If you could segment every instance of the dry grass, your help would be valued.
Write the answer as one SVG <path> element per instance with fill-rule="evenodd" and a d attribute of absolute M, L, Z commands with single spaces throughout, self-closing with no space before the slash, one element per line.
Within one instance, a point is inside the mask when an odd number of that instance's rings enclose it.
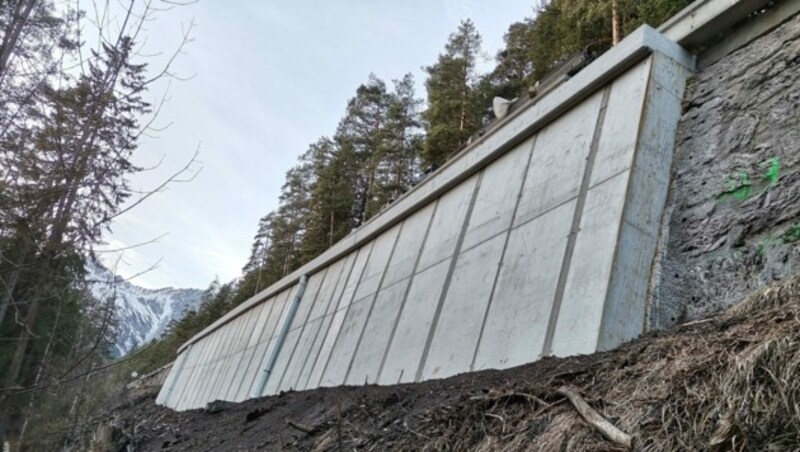
<path fill-rule="evenodd" d="M 387 430 L 366 434 L 372 421 L 355 412 L 344 413 L 348 443 L 367 450 L 379 450 L 387 446 L 405 450 L 575 450 L 619 450 L 583 421 L 572 406 L 556 393 L 558 386 L 567 385 L 576 388 L 591 405 L 618 427 L 634 437 L 634 449 L 645 451 L 683 450 L 792 450 L 800 447 L 800 277 L 754 294 L 724 314 L 706 321 L 680 327 L 665 334 L 646 338 L 604 355 L 585 366 L 566 370 L 541 381 L 513 382 L 445 406 L 437 406 L 395 423 Z M 336 449 L 335 429 L 324 430 L 314 448 L 318 450 Z"/>

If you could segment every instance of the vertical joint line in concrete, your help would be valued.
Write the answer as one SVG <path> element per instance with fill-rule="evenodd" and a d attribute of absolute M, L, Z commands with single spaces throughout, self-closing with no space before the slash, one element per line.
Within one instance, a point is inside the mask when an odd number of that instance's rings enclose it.
<path fill-rule="evenodd" d="M 180 409 L 189 396 L 188 390 L 189 384 L 193 379 L 195 374 L 198 370 L 198 368 L 204 364 L 205 359 L 209 352 L 210 346 L 204 346 L 198 356 L 190 361 L 193 364 L 189 367 L 190 373 L 189 371 L 175 401 L 175 405 L 176 409 Z M 192 345 L 203 343 L 199 341 Z"/>
<path fill-rule="evenodd" d="M 506 234 L 500 257 L 494 277 L 489 299 L 483 315 L 482 321 L 470 366 L 470 371 L 474 371 L 478 353 L 483 336 L 488 316 L 495 294 L 499 278 L 504 261 L 511 233 L 513 229 L 521 199 L 522 198 L 537 139 L 536 135 L 531 145 L 525 168 L 522 177 L 511 218 Z"/>
<path fill-rule="evenodd" d="M 254 385 L 258 384 L 259 380 L 264 369 L 261 367 L 265 365 L 264 359 L 269 359 L 270 346 L 277 338 L 279 330 L 280 320 L 288 307 L 289 307 L 290 303 L 291 288 L 288 290 L 287 297 L 277 313 L 275 324 L 266 341 L 266 346 L 264 350 L 264 355 L 259 359 L 259 363 L 253 380 L 251 383 L 251 388 L 248 388 L 250 393 L 249 397 L 252 398 L 259 397 L 263 394 L 254 395 L 252 390 Z"/>
<path fill-rule="evenodd" d="M 300 381 L 305 370 L 310 361 L 313 348 L 321 331 L 324 320 L 328 313 L 328 310 L 338 288 L 341 277 L 347 264 L 348 256 L 345 256 L 342 261 L 342 268 L 336 276 L 336 280 L 333 286 L 333 288 L 327 303 L 320 317 L 320 325 L 315 334 L 311 344 L 311 348 L 306 356 L 302 367 L 299 372 L 298 377 L 295 383 L 295 388 L 300 388 Z M 309 378 L 320 350 L 318 350 L 311 365 L 312 366 L 309 370 Z M 307 377 L 304 386 L 309 382 Z"/>
<path fill-rule="evenodd" d="M 251 366 L 254 359 L 257 363 L 255 372 L 249 383 L 249 386 L 246 391 L 246 399 L 252 398 L 252 387 L 259 378 L 260 368 L 263 359 L 269 349 L 269 345 L 272 339 L 273 333 L 268 333 L 268 338 L 267 336 L 263 342 L 259 340 L 269 322 L 273 312 L 275 309 L 275 305 L 279 303 L 281 293 L 278 293 L 271 298 L 265 301 L 266 302 L 272 301 L 270 305 L 261 330 L 254 346 L 254 352 L 251 358 Z M 265 355 L 257 356 L 256 352 L 260 343 L 265 343 L 264 353 Z M 280 312 L 277 313 L 279 319 L 285 306 L 285 304 L 281 308 Z"/>
<path fill-rule="evenodd" d="M 305 319 L 301 320 L 303 321 L 300 332 L 292 348 L 289 358 L 278 382 L 277 389 L 280 390 L 281 386 L 291 364 L 300 341 L 304 332 L 314 303 L 315 303 L 321 289 L 330 266 L 328 266 L 323 270 L 322 279 L 315 292 L 313 298 L 311 298 L 311 305 L 307 311 Z"/>
<path fill-rule="evenodd" d="M 358 276 L 356 284 L 353 289 L 352 297 L 350 303 L 347 305 L 342 322 L 336 334 L 336 337 L 331 347 L 331 349 L 321 373 L 317 386 L 318 387 L 323 380 L 332 357 L 336 349 L 337 344 L 341 335 L 342 329 L 347 320 L 347 316 L 353 303 L 357 290 L 361 283 L 362 279 L 371 259 L 371 254 L 374 249 L 377 239 L 373 239 L 369 246 L 369 249 L 365 263 Z M 345 292 L 347 289 L 347 282 L 340 298 L 340 304 Z M 354 264 L 354 268 L 357 262 L 357 258 Z"/>
<path fill-rule="evenodd" d="M 307 275 L 303 275 L 300 279 L 293 299 L 288 299 L 283 310 L 289 309 L 282 325 L 280 325 L 280 319 L 275 328 L 281 327 L 275 337 L 276 343 L 266 365 L 257 381 L 256 389 L 253 393 L 258 397 L 263 395 L 272 374 L 277 361 L 289 332 L 298 308 L 304 294 L 309 279 Z"/>
<path fill-rule="evenodd" d="M 179 361 L 175 369 L 175 375 L 170 384 L 165 395 L 163 402 L 164 406 L 169 406 L 170 399 L 173 392 L 175 386 L 180 377 L 183 370 L 185 364 L 187 360 L 193 344 L 189 344 L 186 349 L 185 352 L 180 355 L 178 361 Z"/>
<path fill-rule="evenodd" d="M 208 372 L 208 378 L 199 377 L 197 384 L 199 385 L 201 381 L 205 382 L 205 386 L 201 388 L 197 388 L 195 393 L 191 394 L 190 400 L 206 400 L 212 395 L 215 389 L 218 376 L 216 365 L 220 358 L 217 358 L 218 355 L 224 352 L 230 332 L 230 330 L 227 326 L 229 322 L 226 326 L 217 330 L 221 332 L 220 340 L 215 350 L 206 357 L 206 361 L 201 369 L 202 374 Z"/>
<path fill-rule="evenodd" d="M 262 304 L 270 300 L 266 300 L 261 303 L 262 306 L 259 315 L 256 317 L 255 322 L 251 336 L 256 335 L 255 343 L 252 347 L 253 351 L 248 360 L 239 383 L 239 388 L 234 396 L 235 397 L 245 389 L 244 386 L 247 382 L 247 376 L 253 364 L 254 359 L 256 359 L 256 351 L 258 348 L 259 342 L 258 340 L 263 332 L 263 328 L 268 320 L 272 305 L 268 308 Z M 264 324 L 261 329 L 257 331 L 257 327 L 263 314 Z M 250 396 L 250 388 L 249 385 L 246 389 L 245 400 Z M 246 352 L 249 347 L 245 346 L 244 352 Z M 248 384 L 252 384 L 252 379 Z"/>
<path fill-rule="evenodd" d="M 244 335 L 238 340 L 243 342 L 243 347 L 241 351 L 235 353 L 241 353 L 237 362 L 231 378 L 231 382 L 225 394 L 226 400 L 230 400 L 231 398 L 230 393 L 233 388 L 237 388 L 232 397 L 235 399 L 235 393 L 238 389 L 239 384 L 237 381 L 236 376 L 243 360 L 244 360 L 245 351 L 247 350 L 247 343 L 249 340 L 246 334 L 242 334 Z M 250 314 L 250 315 L 243 313 L 240 315 L 247 315 L 247 321 L 243 326 L 244 328 L 243 333 L 247 331 L 252 322 L 257 321 L 257 315 L 255 319 L 252 318 L 253 310 L 244 311 Z"/>
<path fill-rule="evenodd" d="M 658 90 L 654 90 L 655 78 L 655 72 L 660 60 L 660 54 L 655 53 L 649 57 L 649 66 L 644 93 L 639 110 L 639 116 L 640 120 L 635 139 L 629 172 L 623 197 L 624 201 L 619 224 L 615 240 L 616 245 L 621 242 L 624 226 L 630 206 L 629 196 L 632 192 L 633 182 L 638 172 L 638 159 L 640 155 L 641 141 L 648 123 L 648 112 L 650 104 L 649 100 Z M 609 276 L 609 280 L 605 290 L 603 301 L 608 300 L 609 295 L 620 274 L 614 269 L 619 258 L 619 246 L 615 246 L 611 259 L 612 270 Z M 600 341 L 606 324 L 606 318 L 609 303 L 604 303 L 596 341 L 597 345 L 601 345 Z M 649 287 L 645 294 L 645 313 L 642 322 L 642 331 L 647 331 L 646 325 Z M 651 273 L 655 262 L 651 261 Z"/>
<path fill-rule="evenodd" d="M 438 209 L 439 197 L 434 202 L 433 210 L 430 217 L 412 269 L 411 274 L 407 283 L 399 309 L 395 317 L 388 341 L 385 347 L 379 369 L 375 378 L 377 383 L 379 381 L 386 363 L 387 357 L 395 336 L 398 325 L 406 304 L 418 267 L 424 249 L 428 238 L 432 223 Z"/>
<path fill-rule="evenodd" d="M 389 266 L 390 266 L 396 247 L 405 224 L 405 219 L 400 225 L 392 246 L 388 259 L 381 274 L 380 280 L 368 310 L 366 318 L 363 324 L 346 372 L 344 379 L 344 383 L 346 383 L 363 339 L 363 337 L 372 314 L 378 296 L 383 286 L 383 283 Z"/>
<path fill-rule="evenodd" d="M 316 367 L 323 349 L 325 341 L 330 331 L 333 319 L 340 303 L 353 269 L 359 253 L 361 252 L 361 248 L 354 253 L 349 269 L 342 269 L 342 273 L 346 273 L 346 275 L 343 282 L 344 286 L 337 300 L 333 310 L 330 315 L 331 317 L 331 321 L 325 330 L 320 347 L 311 365 L 304 389 L 307 389 L 311 381 L 311 377 Z M 330 303 L 332 303 L 341 280 L 337 281 L 337 282 L 331 297 Z M 327 314 L 327 309 L 326 314 L 322 317 L 324 323 L 324 319 Z M 345 265 L 347 265 L 347 260 L 345 260 Z M 319 328 L 322 329 L 322 323 Z M 344 259 L 347 259 L 351 256 L 349 256 Z"/>
<path fill-rule="evenodd" d="M 611 90 L 611 85 L 607 85 L 603 90 L 602 99 L 586 164 L 574 212 L 570 231 L 568 237 L 555 294 L 547 326 L 542 352 L 542 356 L 548 356 L 552 354 L 552 349 L 554 334 L 562 303 L 569 271 L 579 230 L 585 203 L 587 196 L 593 170 L 594 162 L 597 154 L 609 98 Z"/>
<path fill-rule="evenodd" d="M 427 360 L 434 335 L 440 318 L 444 303 L 465 236 L 466 234 L 485 170 L 482 170 L 478 175 L 461 230 L 459 234 L 444 283 L 426 340 L 421 359 L 415 374 L 415 381 L 420 381 Z"/>

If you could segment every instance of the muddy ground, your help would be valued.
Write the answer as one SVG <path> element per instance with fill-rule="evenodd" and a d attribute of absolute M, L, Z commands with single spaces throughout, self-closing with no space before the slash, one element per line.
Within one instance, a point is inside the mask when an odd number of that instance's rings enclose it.
<path fill-rule="evenodd" d="M 569 358 L 549 358 L 513 369 L 465 374 L 447 379 L 405 385 L 326 388 L 302 392 L 290 392 L 233 405 L 216 412 L 197 410 L 180 413 L 154 405 L 154 394 L 134 396 L 98 417 L 98 424 L 121 430 L 125 436 L 118 444 L 128 443 L 138 450 L 410 450 L 621 450 L 582 419 L 572 404 L 556 392 L 561 387 L 572 388 L 609 421 L 632 436 L 634 450 L 796 450 L 800 445 L 800 282 L 798 278 L 754 294 L 724 314 L 638 339 L 612 352 Z"/>

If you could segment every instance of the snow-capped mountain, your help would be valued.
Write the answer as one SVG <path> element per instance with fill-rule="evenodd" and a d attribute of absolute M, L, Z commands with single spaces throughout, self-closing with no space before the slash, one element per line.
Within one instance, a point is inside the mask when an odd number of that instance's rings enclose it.
<path fill-rule="evenodd" d="M 99 263 L 90 260 L 87 264 L 87 280 L 94 296 L 103 301 L 113 295 L 117 316 L 117 332 L 111 352 L 116 356 L 123 356 L 137 346 L 148 342 L 159 337 L 170 322 L 181 318 L 190 311 L 198 309 L 201 299 L 202 291 L 198 289 L 167 288 L 157 289 L 149 289 L 138 286 L 113 275 L 113 273 Z"/>

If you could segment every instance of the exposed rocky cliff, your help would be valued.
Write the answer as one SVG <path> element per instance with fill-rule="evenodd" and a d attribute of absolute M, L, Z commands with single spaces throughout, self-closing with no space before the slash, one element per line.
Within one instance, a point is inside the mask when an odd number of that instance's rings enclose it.
<path fill-rule="evenodd" d="M 651 311 L 651 326 L 664 327 L 686 319 L 693 319 L 729 306 L 752 290 L 795 273 L 800 267 L 800 249 L 796 246 L 800 236 L 800 16 L 796 16 L 776 29 L 694 75 L 690 81 L 684 99 L 685 111 L 679 125 L 668 208 L 663 260 L 659 264 L 660 280 L 654 293 L 654 307 Z"/>

